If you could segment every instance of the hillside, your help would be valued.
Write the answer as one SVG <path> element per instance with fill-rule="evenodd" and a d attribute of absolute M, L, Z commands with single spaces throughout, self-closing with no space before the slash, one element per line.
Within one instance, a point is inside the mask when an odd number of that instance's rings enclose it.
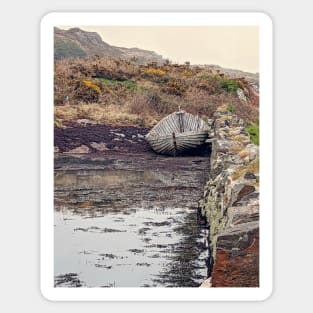
<path fill-rule="evenodd" d="M 55 121 L 60 127 L 72 124 L 85 119 L 90 123 L 150 127 L 163 117 L 180 108 L 206 119 L 210 118 L 212 114 L 220 104 L 227 103 L 230 111 L 234 111 L 249 124 L 258 124 L 259 105 L 258 87 L 251 86 L 251 82 L 243 77 L 234 78 L 218 71 L 213 67 L 207 66 L 203 67 L 186 64 L 181 65 L 168 62 L 161 65 L 154 62 L 143 64 L 120 59 L 94 56 L 90 58 L 72 59 L 64 59 L 55 62 L 55 91 L 54 95 L 55 109 Z"/>
<path fill-rule="evenodd" d="M 136 48 L 123 48 L 109 45 L 109 44 L 103 41 L 99 34 L 95 32 L 90 32 L 84 31 L 78 28 L 72 28 L 68 30 L 65 30 L 54 27 L 54 58 L 57 60 L 68 58 L 73 58 L 90 57 L 96 55 L 102 57 L 104 56 L 109 57 L 120 58 L 128 60 L 134 60 L 138 63 L 155 62 L 162 63 L 164 60 L 161 55 L 156 54 L 155 52 Z"/>

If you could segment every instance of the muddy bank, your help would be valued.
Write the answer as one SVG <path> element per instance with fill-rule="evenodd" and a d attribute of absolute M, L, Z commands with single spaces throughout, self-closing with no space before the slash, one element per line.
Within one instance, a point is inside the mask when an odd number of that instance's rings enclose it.
<path fill-rule="evenodd" d="M 125 154 L 138 154 L 149 153 L 153 155 L 154 153 L 146 141 L 144 136 L 148 133 L 149 129 L 130 126 L 122 126 L 102 125 L 98 124 L 94 125 L 87 125 L 75 123 L 71 123 L 65 128 L 54 128 L 54 152 L 76 154 L 94 154 L 107 155 L 111 154 L 116 155 L 116 153 Z M 188 153 L 190 155 L 201 156 L 205 156 L 209 154 L 209 145 L 202 145 L 202 146 Z"/>
<path fill-rule="evenodd" d="M 148 129 L 129 126 L 92 125 L 83 125 L 75 124 L 65 128 L 55 128 L 54 133 L 54 145 L 58 152 L 70 152 L 70 151 L 80 147 L 86 147 L 82 152 L 91 153 L 113 151 L 140 153 L 150 151 L 150 148 L 143 137 L 148 133 Z"/>

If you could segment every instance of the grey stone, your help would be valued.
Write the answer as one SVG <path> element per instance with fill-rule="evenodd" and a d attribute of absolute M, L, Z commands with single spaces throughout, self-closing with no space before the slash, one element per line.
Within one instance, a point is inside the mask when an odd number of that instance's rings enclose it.
<path fill-rule="evenodd" d="M 245 97 L 244 91 L 240 88 L 238 88 L 236 93 L 237 93 L 238 98 L 243 101 L 246 102 L 247 100 L 246 95 Z"/>
<path fill-rule="evenodd" d="M 247 172 L 244 176 L 245 179 L 252 180 L 250 179 L 254 180 L 255 179 L 256 181 L 256 176 L 252 173 L 251 172 Z"/>
<path fill-rule="evenodd" d="M 249 154 L 249 160 L 252 161 L 256 159 L 259 153 L 259 149 L 258 146 L 255 145 L 250 143 L 250 144 L 247 145 L 246 148 L 248 150 Z"/>

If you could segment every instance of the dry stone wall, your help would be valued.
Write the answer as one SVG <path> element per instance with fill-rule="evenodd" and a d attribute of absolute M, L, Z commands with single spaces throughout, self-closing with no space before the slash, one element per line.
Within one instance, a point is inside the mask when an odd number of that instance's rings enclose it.
<path fill-rule="evenodd" d="M 210 247 L 213 260 L 213 267 L 211 279 L 212 287 L 259 287 L 259 148 L 252 143 L 246 130 L 244 121 L 228 110 L 225 105 L 218 108 L 212 119 L 212 128 L 209 140 L 212 142 L 211 169 L 210 178 L 205 188 L 204 196 L 200 203 L 201 212 L 206 218 L 210 226 Z"/>

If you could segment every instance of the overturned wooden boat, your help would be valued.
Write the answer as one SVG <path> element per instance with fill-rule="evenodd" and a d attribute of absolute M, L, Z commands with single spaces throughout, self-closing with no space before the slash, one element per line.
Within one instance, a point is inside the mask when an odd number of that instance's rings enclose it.
<path fill-rule="evenodd" d="M 182 154 L 198 147 L 203 144 L 208 136 L 209 129 L 207 124 L 197 116 L 191 114 L 184 111 L 179 111 L 171 114 L 164 118 L 156 125 L 152 129 L 146 136 L 146 139 L 154 151 L 161 154 L 165 154 L 174 156 Z"/>

